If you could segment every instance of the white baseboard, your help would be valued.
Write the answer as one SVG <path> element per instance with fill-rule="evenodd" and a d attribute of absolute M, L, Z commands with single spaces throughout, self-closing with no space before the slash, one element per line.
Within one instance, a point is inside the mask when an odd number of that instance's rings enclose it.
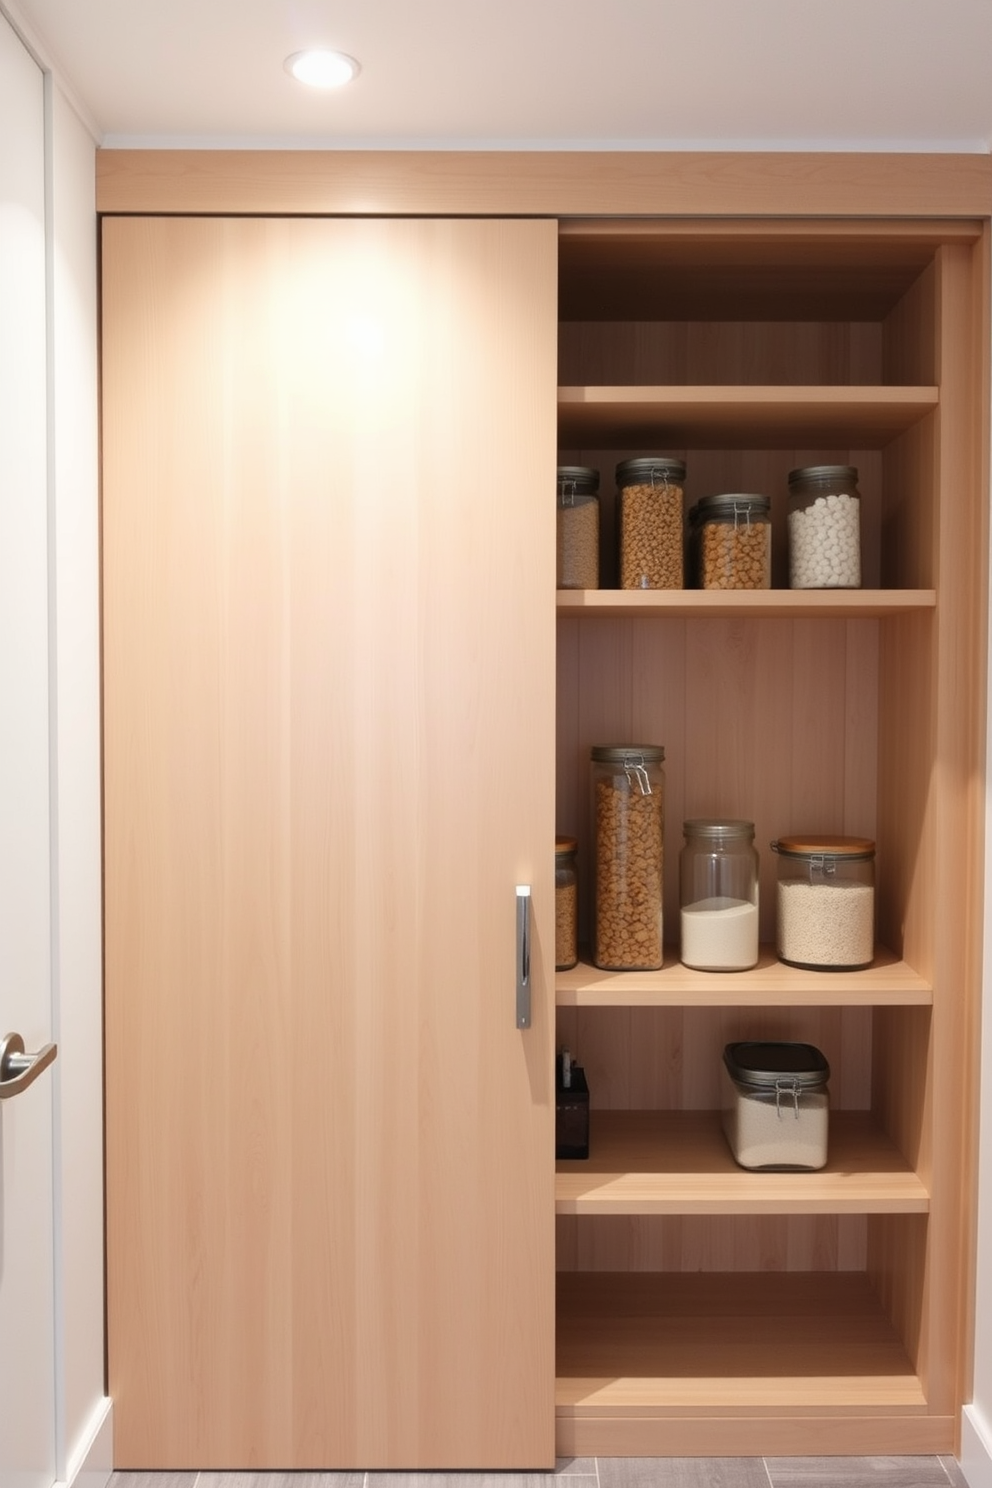
<path fill-rule="evenodd" d="M 992 1428 L 984 1415 L 974 1404 L 963 1407 L 960 1466 L 970 1488 L 992 1488 Z"/>
<path fill-rule="evenodd" d="M 106 1488 L 113 1471 L 113 1404 L 111 1398 L 103 1397 L 94 1409 L 69 1458 L 64 1488 Z M 63 1488 L 63 1484 L 56 1484 L 53 1488 Z"/>

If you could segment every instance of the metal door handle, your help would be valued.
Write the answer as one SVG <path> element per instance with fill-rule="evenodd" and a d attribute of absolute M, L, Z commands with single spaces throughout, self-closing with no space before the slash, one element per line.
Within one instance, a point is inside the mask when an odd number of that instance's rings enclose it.
<path fill-rule="evenodd" d="M 530 950 L 530 916 L 531 890 L 529 885 L 516 885 L 516 955 L 517 969 L 516 992 L 516 1026 L 522 1030 L 531 1027 Z"/>
<path fill-rule="evenodd" d="M 10 1033 L 0 1040 L 0 1099 L 10 1098 L 24 1090 L 55 1060 L 58 1046 L 54 1043 L 46 1044 L 35 1054 L 26 1054 L 23 1039 L 18 1033 Z"/>

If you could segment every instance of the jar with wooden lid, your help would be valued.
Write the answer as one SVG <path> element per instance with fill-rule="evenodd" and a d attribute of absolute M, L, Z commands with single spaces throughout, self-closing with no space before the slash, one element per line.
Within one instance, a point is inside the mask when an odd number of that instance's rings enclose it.
<path fill-rule="evenodd" d="M 555 970 L 567 970 L 575 966 L 578 960 L 577 941 L 578 906 L 577 875 L 577 839 L 569 836 L 556 836 L 555 849 Z"/>
<path fill-rule="evenodd" d="M 600 478 L 597 469 L 581 466 L 560 466 L 557 470 L 557 589 L 596 589 L 599 585 L 599 535 L 600 513 L 598 494 Z"/>
<path fill-rule="evenodd" d="M 860 498 L 857 469 L 853 466 L 820 465 L 796 468 L 788 476 L 789 511 L 788 518 L 790 589 L 857 588 L 861 585 Z"/>
<path fill-rule="evenodd" d="M 606 970 L 660 969 L 663 963 L 663 907 L 664 747 L 655 745 L 594 745 L 591 754 L 593 797 L 592 817 L 595 843 L 595 903 L 593 956 L 596 966 Z"/>
<path fill-rule="evenodd" d="M 680 854 L 680 898 L 681 960 L 687 967 L 707 971 L 732 971 L 749 969 L 757 964 L 759 951 L 758 855 L 754 845 L 754 823 L 746 820 L 689 819 L 683 823 L 684 845 Z"/>
<path fill-rule="evenodd" d="M 771 531 L 770 500 L 763 495 L 727 493 L 704 497 L 691 509 L 690 520 L 693 575 L 697 588 L 708 590 L 752 590 L 769 588 L 771 581 Z"/>
<path fill-rule="evenodd" d="M 684 462 L 670 457 L 636 457 L 622 462 L 616 468 L 618 503 L 621 589 L 649 590 L 680 589 L 684 587 L 684 487 L 686 467 Z"/>
<path fill-rule="evenodd" d="M 870 839 L 852 836 L 799 834 L 781 837 L 770 845 L 779 856 L 776 928 L 778 958 L 789 965 L 812 970 L 851 971 L 870 967 L 874 956 L 874 873 L 875 843 Z"/>

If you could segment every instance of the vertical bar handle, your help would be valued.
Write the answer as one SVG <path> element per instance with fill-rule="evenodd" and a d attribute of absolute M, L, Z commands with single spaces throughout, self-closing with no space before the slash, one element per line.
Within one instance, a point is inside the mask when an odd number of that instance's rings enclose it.
<path fill-rule="evenodd" d="M 531 890 L 530 885 L 516 885 L 516 1025 L 518 1029 L 528 1029 L 531 1025 L 530 946 L 530 924 Z"/>

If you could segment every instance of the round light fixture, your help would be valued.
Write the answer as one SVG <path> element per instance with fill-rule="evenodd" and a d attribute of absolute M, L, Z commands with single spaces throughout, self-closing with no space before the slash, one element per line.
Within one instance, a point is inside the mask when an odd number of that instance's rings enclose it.
<path fill-rule="evenodd" d="M 360 66 L 355 59 L 341 52 L 322 49 L 309 49 L 294 53 L 286 58 L 284 65 L 287 71 L 300 82 L 313 88 L 330 89 L 340 87 L 354 79 L 360 71 Z"/>

